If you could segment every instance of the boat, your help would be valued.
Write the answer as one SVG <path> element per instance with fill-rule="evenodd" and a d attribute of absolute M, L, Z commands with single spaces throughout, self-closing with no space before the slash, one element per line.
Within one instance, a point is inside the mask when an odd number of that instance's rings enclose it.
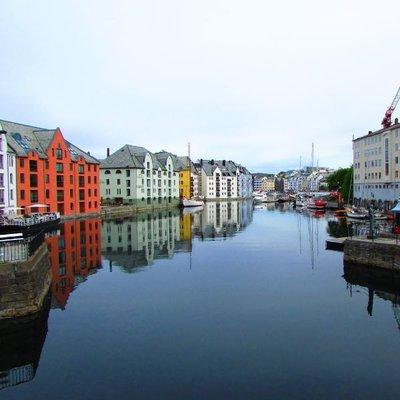
<path fill-rule="evenodd" d="M 200 207 L 204 206 L 204 201 L 200 199 L 197 199 L 193 198 L 189 199 L 183 198 L 182 201 L 182 206 L 185 207 Z"/>
<path fill-rule="evenodd" d="M 2 216 L 0 219 L 0 234 L 4 234 L 21 233 L 25 236 L 36 232 L 41 231 L 52 229 L 57 227 L 61 221 L 60 212 L 49 213 L 45 213 L 35 213 L 23 216 Z"/>
<path fill-rule="evenodd" d="M 323 199 L 311 199 L 311 200 L 307 202 L 307 208 L 311 209 L 322 210 L 326 209 L 327 203 L 327 201 Z"/>

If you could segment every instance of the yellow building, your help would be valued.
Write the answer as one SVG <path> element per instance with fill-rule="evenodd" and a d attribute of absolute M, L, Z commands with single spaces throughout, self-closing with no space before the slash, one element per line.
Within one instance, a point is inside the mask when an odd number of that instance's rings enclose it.
<path fill-rule="evenodd" d="M 261 188 L 262 190 L 267 192 L 270 191 L 275 191 L 275 178 L 273 177 L 263 177 L 261 181 Z"/>
<path fill-rule="evenodd" d="M 190 169 L 186 169 L 182 169 L 179 173 L 179 193 L 181 198 L 191 199 L 191 174 Z"/>

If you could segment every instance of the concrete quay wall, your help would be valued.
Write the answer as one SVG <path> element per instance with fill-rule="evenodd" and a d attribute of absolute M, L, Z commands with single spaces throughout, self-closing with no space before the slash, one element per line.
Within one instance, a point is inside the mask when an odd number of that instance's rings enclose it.
<path fill-rule="evenodd" d="M 365 237 L 355 238 L 345 240 L 344 245 L 344 262 L 362 265 L 388 270 L 396 272 L 400 272 L 400 244 L 396 243 L 396 241 L 392 239 L 382 238 L 371 240 Z"/>
<path fill-rule="evenodd" d="M 0 263 L 0 319 L 17 317 L 31 314 L 39 312 L 42 307 L 45 298 L 49 290 L 51 282 L 51 272 L 50 261 L 47 246 L 44 242 L 38 249 L 33 256 L 26 261 L 17 263 Z"/>

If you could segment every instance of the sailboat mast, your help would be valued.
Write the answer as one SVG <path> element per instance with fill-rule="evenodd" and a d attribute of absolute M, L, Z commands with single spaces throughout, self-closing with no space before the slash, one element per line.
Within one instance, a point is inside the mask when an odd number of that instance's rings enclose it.
<path fill-rule="evenodd" d="M 189 190 L 190 198 L 194 197 L 193 196 L 191 180 L 191 167 L 190 150 L 190 142 L 188 142 L 188 161 L 189 179 Z"/>

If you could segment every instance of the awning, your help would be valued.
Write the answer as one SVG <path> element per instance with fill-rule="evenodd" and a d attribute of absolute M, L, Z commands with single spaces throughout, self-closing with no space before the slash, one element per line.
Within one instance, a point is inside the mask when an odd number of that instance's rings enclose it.
<path fill-rule="evenodd" d="M 398 202 L 396 206 L 390 210 L 394 213 L 400 213 L 400 202 Z"/>
<path fill-rule="evenodd" d="M 46 204 L 32 204 L 25 207 L 26 208 L 35 208 L 46 207 L 47 209 L 48 205 Z"/>

